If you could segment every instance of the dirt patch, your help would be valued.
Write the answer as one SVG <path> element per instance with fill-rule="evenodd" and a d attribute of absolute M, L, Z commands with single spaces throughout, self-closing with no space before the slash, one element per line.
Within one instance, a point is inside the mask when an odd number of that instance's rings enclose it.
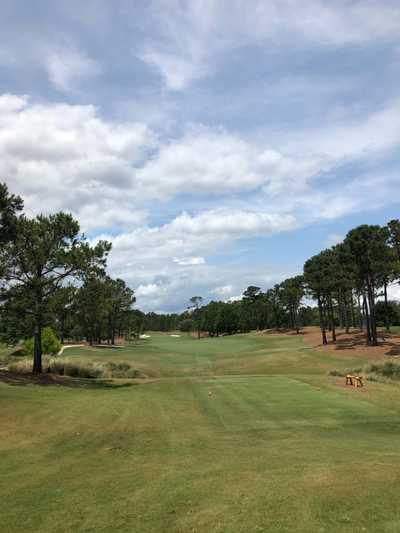
<path fill-rule="evenodd" d="M 353 390 L 355 392 L 366 393 L 367 391 L 367 389 L 365 383 L 364 383 L 363 387 L 355 387 L 350 385 L 346 385 L 344 382 L 345 377 L 344 379 L 343 377 L 343 381 L 337 381 L 335 384 L 335 386 L 341 388 L 349 390 Z"/>
<path fill-rule="evenodd" d="M 55 374 L 44 374 L 18 373 L 0 370 L 0 383 L 4 383 L 16 386 L 36 385 L 43 386 L 60 386 L 76 388 L 116 388 L 127 387 L 137 385 L 141 382 L 145 382 L 147 380 L 129 380 L 129 382 L 117 382 L 109 380 L 74 378 L 67 376 L 63 376 Z"/>
<path fill-rule="evenodd" d="M 331 342 L 331 333 L 327 331 L 328 345 L 323 345 L 319 327 L 308 327 L 301 331 L 300 335 L 304 336 L 304 342 L 311 347 L 329 352 L 333 352 L 337 355 L 365 356 L 384 359 L 387 356 L 395 357 L 400 356 L 400 335 L 395 333 L 379 332 L 379 345 L 375 347 L 366 345 L 365 332 L 358 329 L 350 330 L 349 334 L 342 330 L 336 330 L 337 339 L 336 343 Z"/>

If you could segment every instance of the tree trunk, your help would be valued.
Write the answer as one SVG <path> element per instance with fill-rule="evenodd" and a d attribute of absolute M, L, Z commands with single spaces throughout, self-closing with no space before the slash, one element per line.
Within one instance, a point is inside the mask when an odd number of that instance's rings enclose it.
<path fill-rule="evenodd" d="M 60 337 L 60 341 L 63 345 L 64 343 L 64 335 L 65 319 L 66 318 L 62 317 L 60 322 L 61 322 L 60 326 L 61 326 Z"/>
<path fill-rule="evenodd" d="M 378 344 L 377 331 L 375 311 L 375 303 L 374 288 L 372 282 L 369 280 L 367 280 L 367 290 L 369 307 L 370 321 L 371 337 L 371 341 L 373 346 L 377 346 Z"/>
<path fill-rule="evenodd" d="M 367 345 L 371 345 L 372 341 L 370 323 L 369 313 L 368 309 L 367 300 L 365 296 L 365 294 L 363 294 L 363 303 L 365 320 L 366 330 L 366 339 Z"/>
<path fill-rule="evenodd" d="M 384 286 L 384 292 L 385 312 L 385 328 L 387 332 L 390 332 L 390 326 L 388 309 L 388 305 L 387 288 L 387 283 L 385 279 Z"/>
<path fill-rule="evenodd" d="M 41 341 L 42 325 L 42 293 L 40 288 L 37 288 L 36 291 L 35 313 L 34 342 L 34 349 L 33 372 L 35 374 L 42 374 L 42 345 Z"/>
<path fill-rule="evenodd" d="M 349 321 L 348 306 L 347 295 L 345 290 L 343 295 L 344 313 L 344 320 L 345 330 L 348 335 L 349 332 Z"/>
<path fill-rule="evenodd" d="M 298 320 L 297 311 L 295 307 L 292 308 L 293 324 L 295 331 L 296 329 L 296 334 L 299 334 L 299 329 Z"/>
<path fill-rule="evenodd" d="M 41 334 L 41 323 L 40 319 L 36 321 L 34 333 L 34 350 L 33 373 L 38 374 L 42 373 L 42 357 Z"/>
<path fill-rule="evenodd" d="M 339 324 L 339 328 L 342 329 L 345 322 L 345 305 L 342 290 L 341 288 L 338 292 L 338 308 Z"/>
<path fill-rule="evenodd" d="M 358 303 L 359 321 L 359 326 L 362 331 L 363 329 L 364 324 L 363 321 L 363 317 L 361 305 L 360 300 L 360 296 L 358 293 L 357 299 Z"/>
<path fill-rule="evenodd" d="M 328 301 L 328 306 L 330 317 L 332 332 L 332 342 L 335 343 L 336 343 L 336 330 L 334 312 L 333 308 L 332 299 L 330 295 Z"/>
<path fill-rule="evenodd" d="M 353 292 L 351 289 L 350 294 L 350 306 L 352 323 L 352 327 L 355 329 L 357 325 L 356 324 L 356 320 L 354 308 Z"/>
<path fill-rule="evenodd" d="M 319 313 L 320 325 L 322 336 L 322 341 L 323 345 L 327 345 L 328 344 L 326 334 L 325 322 L 322 303 L 320 295 L 318 295 L 318 305 Z"/>

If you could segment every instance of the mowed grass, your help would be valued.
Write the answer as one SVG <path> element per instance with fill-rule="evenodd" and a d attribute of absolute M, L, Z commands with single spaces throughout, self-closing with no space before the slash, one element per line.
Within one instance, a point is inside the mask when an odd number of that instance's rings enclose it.
<path fill-rule="evenodd" d="M 296 336 L 247 335 L 214 339 L 173 338 L 166 335 L 153 335 L 150 339 L 125 349 L 69 349 L 67 357 L 97 360 L 130 360 L 158 378 L 141 382 L 116 380 L 112 383 L 80 380 L 77 387 L 0 384 L 0 511 L 2 532 L 269 532 L 400 532 L 400 387 L 374 382 L 361 391 L 339 387 L 336 378 L 327 376 L 328 369 L 353 365 L 352 359 L 311 350 Z"/>
<path fill-rule="evenodd" d="M 301 335 L 273 335 L 251 334 L 209 338 L 204 338 L 199 341 L 189 336 L 173 337 L 167 334 L 152 333 L 150 338 L 139 341 L 126 347 L 116 348 L 95 348 L 87 347 L 66 349 L 62 358 L 80 359 L 98 362 L 112 361 L 117 362 L 126 361 L 134 365 L 149 377 L 173 377 L 210 376 L 232 374 L 285 374 L 298 373 L 317 374 L 333 368 L 349 365 L 360 364 L 359 358 L 344 358 L 340 356 L 329 355 L 313 350 L 305 344 Z"/>

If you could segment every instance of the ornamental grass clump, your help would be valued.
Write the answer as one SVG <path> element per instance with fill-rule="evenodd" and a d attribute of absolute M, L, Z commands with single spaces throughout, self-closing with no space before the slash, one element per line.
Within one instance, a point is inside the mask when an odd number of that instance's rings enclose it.
<path fill-rule="evenodd" d="M 136 378 L 141 376 L 140 372 L 128 363 L 122 362 L 115 363 L 111 362 L 100 363 L 81 360 L 64 359 L 57 357 L 45 357 L 43 360 L 43 372 L 67 376 L 77 378 Z M 13 362 L 8 367 L 9 371 L 20 373 L 30 373 L 32 369 L 31 358 L 24 358 Z"/>

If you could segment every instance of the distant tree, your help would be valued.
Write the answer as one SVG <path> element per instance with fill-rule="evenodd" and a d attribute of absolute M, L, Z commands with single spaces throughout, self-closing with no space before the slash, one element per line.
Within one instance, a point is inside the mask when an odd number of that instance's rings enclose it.
<path fill-rule="evenodd" d="M 76 300 L 77 288 L 71 284 L 66 286 L 62 286 L 55 290 L 49 301 L 49 310 L 53 317 L 60 339 L 61 343 L 64 343 L 65 337 L 72 332 L 74 325 L 73 315 L 76 313 L 76 305 L 75 307 Z"/>
<path fill-rule="evenodd" d="M 367 343 L 374 346 L 378 345 L 375 305 L 376 293 L 382 279 L 382 275 L 385 271 L 385 266 L 390 260 L 390 250 L 388 245 L 389 235 L 389 229 L 378 226 L 362 225 L 348 232 L 344 242 L 349 248 L 353 260 L 355 279 L 362 293 L 364 310 L 367 327 Z"/>
<path fill-rule="evenodd" d="M 222 302 L 211 301 L 204 309 L 204 315 L 203 326 L 204 330 L 208 332 L 209 336 L 213 337 L 214 336 L 219 334 L 218 326 L 218 322 L 219 312 L 224 303 Z"/>
<path fill-rule="evenodd" d="M 386 325 L 387 317 L 390 324 L 396 326 L 400 325 L 400 303 L 393 301 L 388 301 L 386 306 L 384 301 L 377 301 L 375 307 L 377 325 L 380 326 Z"/>
<path fill-rule="evenodd" d="M 201 307 L 203 302 L 203 298 L 200 296 L 194 296 L 190 298 L 190 302 L 191 304 L 188 308 L 193 310 L 193 316 L 197 326 L 198 339 L 202 338 L 201 337 L 202 320 Z"/>
<path fill-rule="evenodd" d="M 125 336 L 126 340 L 138 339 L 145 330 L 146 316 L 143 312 L 137 309 L 131 309 L 126 313 L 124 322 L 125 328 Z"/>
<path fill-rule="evenodd" d="M 304 266 L 304 280 L 307 294 L 316 300 L 318 304 L 319 320 L 322 337 L 322 344 L 328 344 L 326 332 L 329 319 L 333 325 L 332 332 L 332 340 L 335 341 L 334 319 L 332 316 L 332 291 L 334 287 L 334 282 L 332 274 L 334 267 L 334 256 L 330 250 L 325 250 L 307 260 Z"/>
<path fill-rule="evenodd" d="M 180 331 L 189 333 L 193 331 L 196 327 L 196 324 L 194 320 L 189 318 L 185 318 L 187 319 L 184 319 L 180 322 L 178 327 Z"/>
<path fill-rule="evenodd" d="M 95 343 L 101 344 L 103 330 L 104 330 L 107 318 L 109 302 L 105 275 L 102 273 L 90 273 L 85 275 L 83 283 L 77 292 L 76 301 L 76 314 L 82 334 L 91 346 Z"/>
<path fill-rule="evenodd" d="M 262 292 L 260 287 L 254 286 L 248 286 L 246 290 L 243 293 L 242 304 L 248 307 L 247 317 L 250 327 L 249 329 L 260 329 L 261 324 Z"/>
<path fill-rule="evenodd" d="M 120 279 L 113 279 L 107 276 L 106 281 L 106 300 L 108 324 L 108 339 L 111 344 L 115 343 L 116 332 L 121 333 L 124 325 L 124 319 L 126 319 L 131 308 L 136 299 L 134 295 L 134 291 L 127 286 L 124 280 Z"/>
<path fill-rule="evenodd" d="M 400 220 L 395 219 L 390 221 L 387 226 L 389 234 L 388 237 L 388 242 L 394 251 L 398 262 L 400 262 Z"/>
<path fill-rule="evenodd" d="M 275 284 L 273 288 L 269 289 L 266 294 L 268 300 L 271 308 L 271 320 L 269 326 L 277 329 L 281 328 L 284 321 L 284 312 L 281 301 L 280 296 L 280 284 Z"/>
<path fill-rule="evenodd" d="M 18 196 L 9 194 L 8 188 L 5 183 L 0 183 L 0 247 L 11 241 L 15 236 L 17 224 L 17 213 L 23 210 L 23 200 Z"/>
<path fill-rule="evenodd" d="M 304 286 L 304 280 L 303 276 L 298 276 L 290 278 L 283 281 L 280 286 L 280 300 L 286 308 L 289 314 L 291 326 L 299 335 L 299 321 L 298 317 L 300 305 L 305 293 Z"/>
<path fill-rule="evenodd" d="M 219 309 L 216 322 L 217 326 L 217 331 L 220 333 L 234 334 L 238 330 L 238 326 L 239 322 L 238 319 L 238 315 L 236 311 L 236 307 L 230 303 L 222 303 Z"/>

